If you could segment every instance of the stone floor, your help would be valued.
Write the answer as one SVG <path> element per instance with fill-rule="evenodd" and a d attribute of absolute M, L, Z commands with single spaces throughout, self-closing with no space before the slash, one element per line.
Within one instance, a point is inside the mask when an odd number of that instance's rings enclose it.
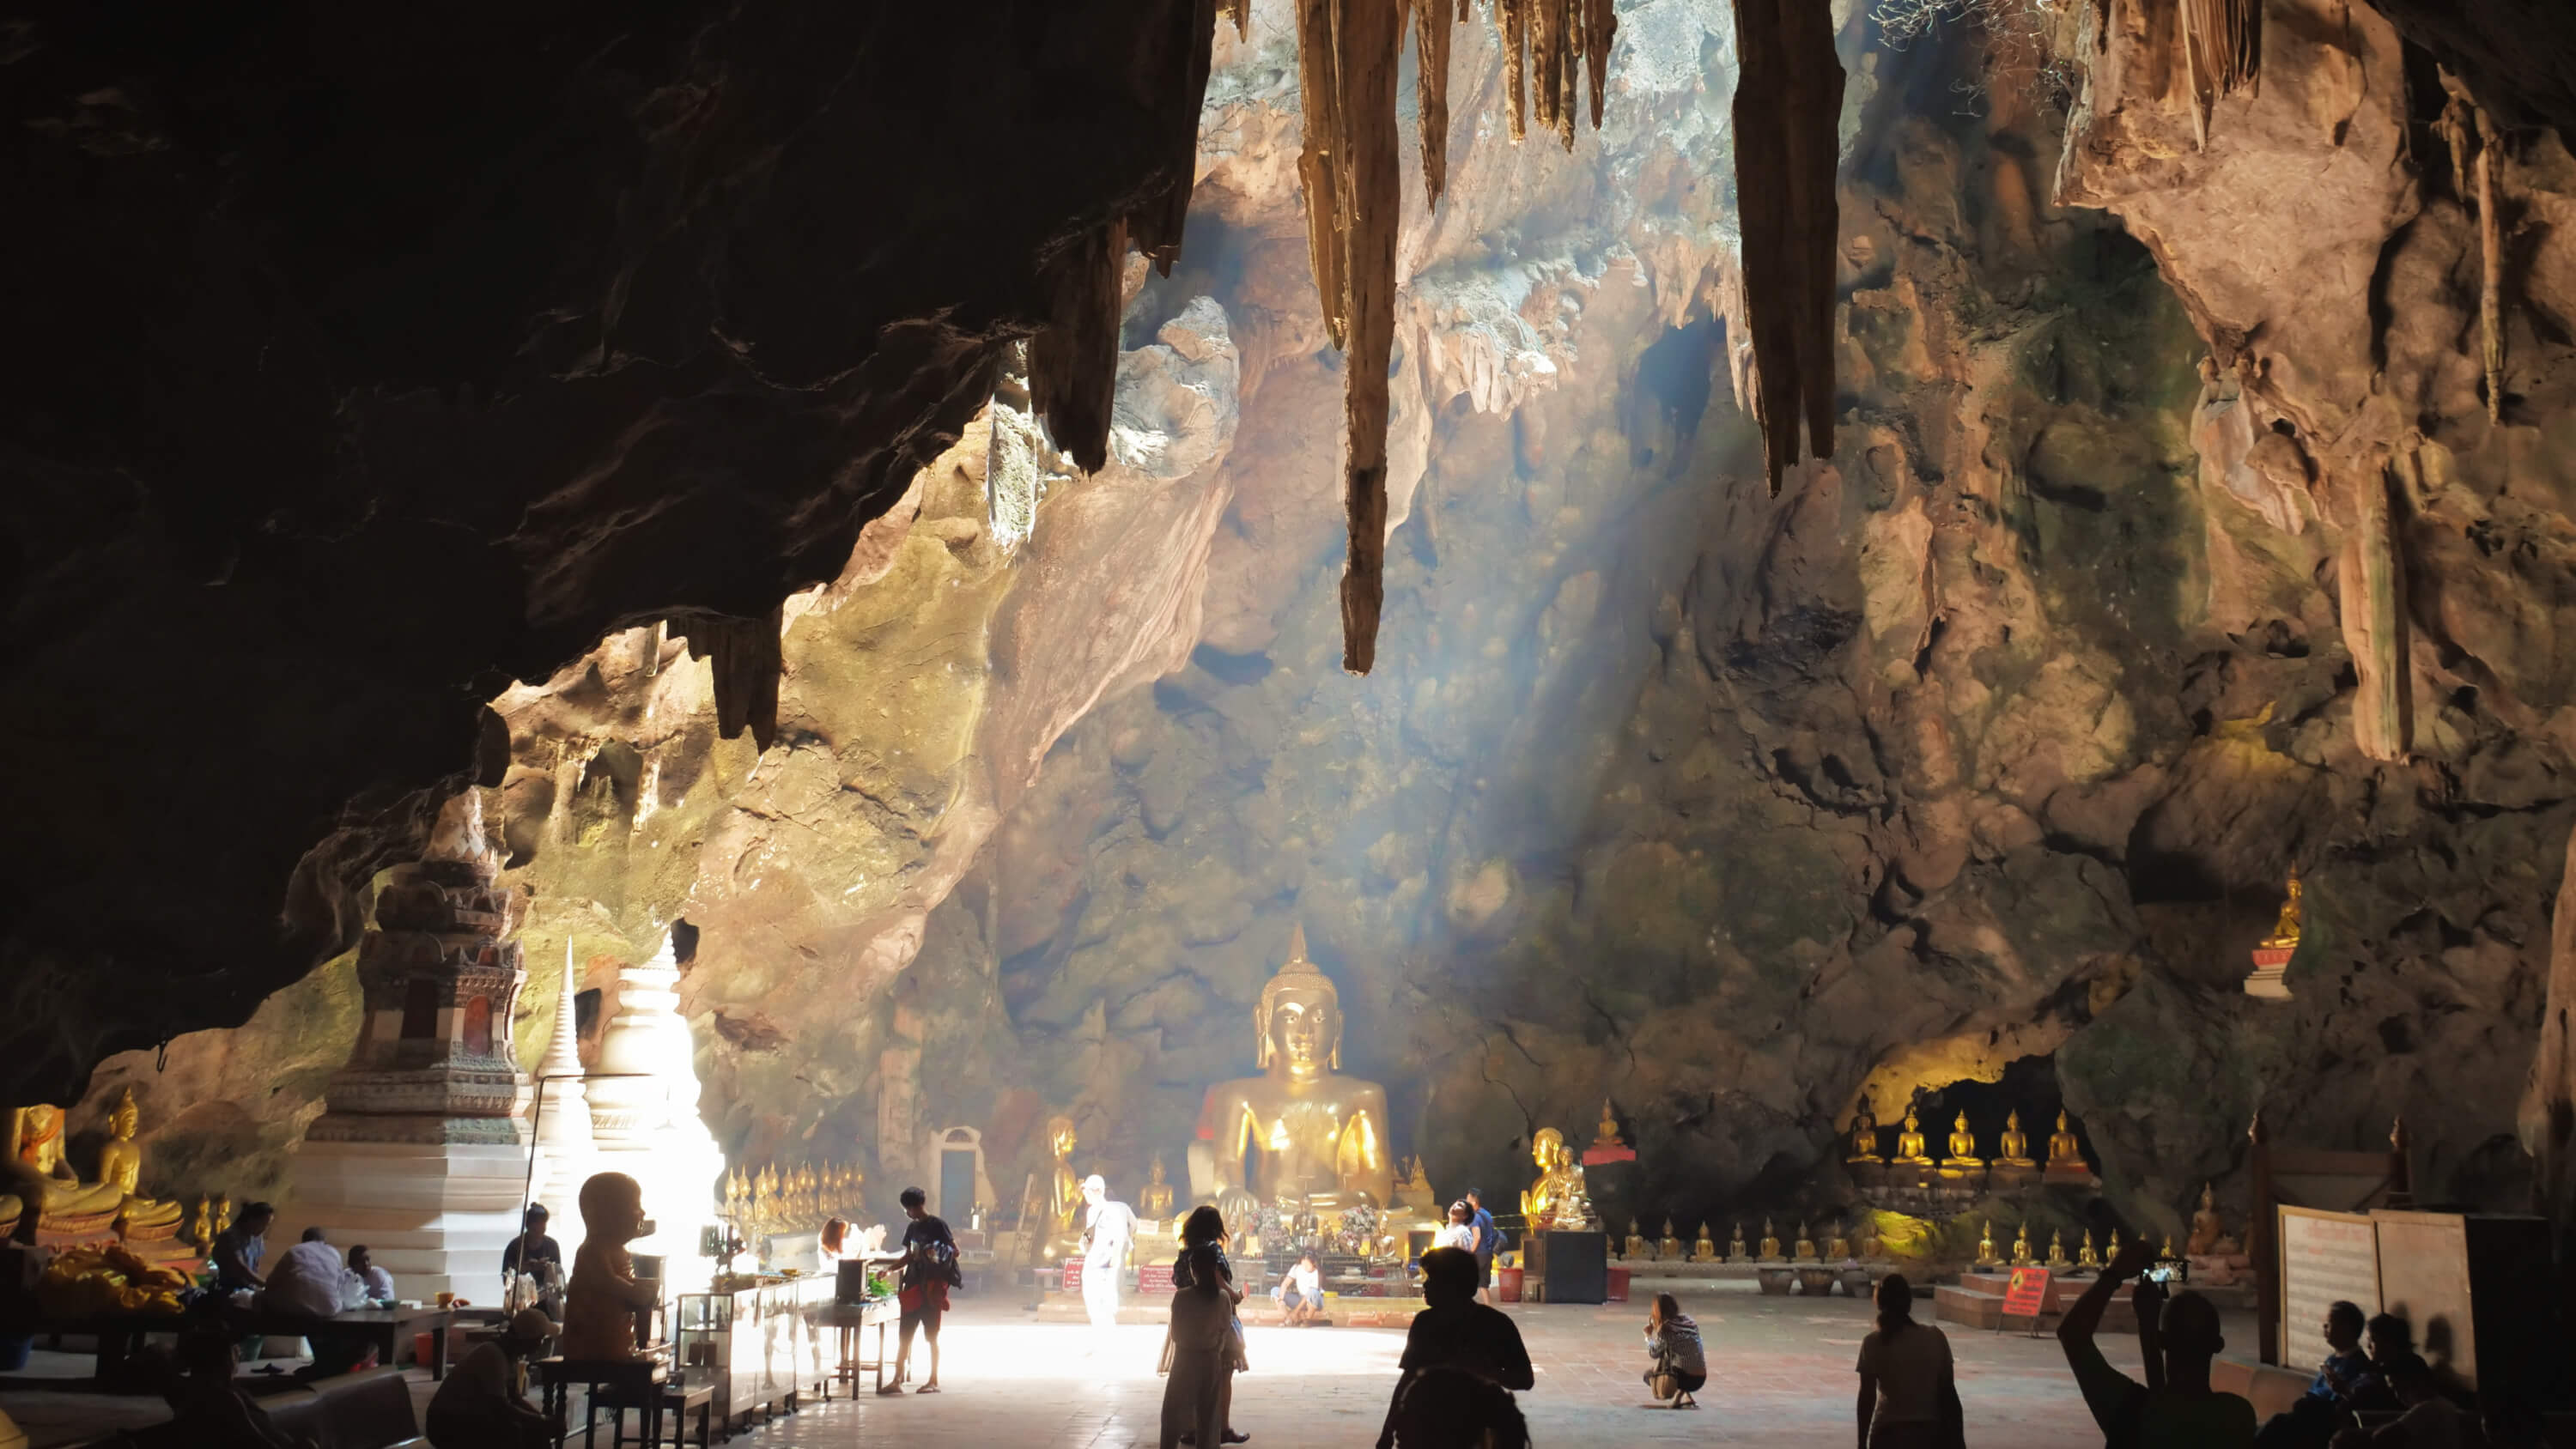
<path fill-rule="evenodd" d="M 1710 1285 L 1683 1300 L 1703 1328 L 1713 1370 L 1698 1413 L 1655 1409 L 1641 1383 L 1643 1305 L 1511 1307 L 1538 1368 L 1537 1388 L 1519 1396 L 1537 1445 L 1736 1444 L 1846 1447 L 1853 1437 L 1854 1357 L 1869 1324 L 1866 1302 L 1763 1297 L 1747 1286 Z M 1024 1311 L 962 1303 L 944 1334 L 943 1395 L 813 1405 L 734 1442 L 776 1449 L 882 1444 L 924 1449 L 972 1446 L 1129 1446 L 1154 1445 L 1162 1381 L 1153 1374 L 1161 1330 L 1123 1325 L 1096 1351 L 1088 1328 L 1035 1323 Z M 1403 1338 L 1400 1330 L 1254 1328 L 1247 1332 L 1253 1371 L 1236 1380 L 1235 1421 L 1263 1449 L 1370 1445 L 1381 1422 Z M 2099 1442 L 2053 1339 L 1952 1330 L 1971 1442 L 1985 1449 L 2076 1445 Z M 2111 1361 L 2135 1373 L 2135 1338 L 2105 1338 Z"/>

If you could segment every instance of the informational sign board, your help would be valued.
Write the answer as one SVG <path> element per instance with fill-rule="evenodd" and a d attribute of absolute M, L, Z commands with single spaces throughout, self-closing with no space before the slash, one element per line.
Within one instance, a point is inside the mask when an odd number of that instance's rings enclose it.
<path fill-rule="evenodd" d="M 2366 1314 L 2380 1311 L 2381 1299 L 2379 1242 L 2376 1228 L 2370 1216 L 2281 1205 L 2277 1207 L 2280 1263 L 2282 1363 L 2300 1369 L 2321 1363 L 2330 1351 L 2321 1332 L 2328 1307 L 2338 1299 L 2357 1303 Z"/>
<path fill-rule="evenodd" d="M 2470 1389 L 2477 1387 L 2477 1348 L 2471 1306 L 2468 1222 L 2458 1214 L 2381 1210 L 2372 1215 L 2378 1235 L 2381 1310 L 2407 1318 L 2419 1346 Z"/>
<path fill-rule="evenodd" d="M 1175 1292 L 1172 1266 L 1165 1265 L 1143 1265 L 1138 1269 L 1140 1295 L 1171 1294 Z"/>
<path fill-rule="evenodd" d="M 1070 1258 L 1062 1266 L 1062 1291 L 1069 1293 L 1078 1293 L 1081 1289 L 1084 1264 L 1079 1258 Z"/>
<path fill-rule="evenodd" d="M 2026 1317 L 2032 1320 L 2032 1332 L 2036 1331 L 2048 1301 L 2051 1269 L 2025 1266 L 2011 1268 L 1998 1323 L 1998 1332 L 2003 1327 L 2002 1320 L 2014 1317 Z"/>

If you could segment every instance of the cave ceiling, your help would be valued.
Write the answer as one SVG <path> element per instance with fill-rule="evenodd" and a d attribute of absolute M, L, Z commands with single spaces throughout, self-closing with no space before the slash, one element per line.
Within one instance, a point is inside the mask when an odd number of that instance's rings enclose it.
<path fill-rule="evenodd" d="M 447 793 L 473 787 L 529 907 L 522 1049 L 544 1042 L 564 962 L 596 989 L 683 918 L 700 934 L 683 986 L 717 1140 L 744 1158 L 859 1157 L 877 1182 L 930 1171 L 933 1131 L 973 1124 L 1013 1185 L 1059 1110 L 1113 1175 L 1179 1160 L 1203 1087 L 1250 1065 L 1250 1003 L 1299 924 L 1351 1015 L 1344 1065 L 1394 1090 L 1394 1139 L 1442 1184 L 1505 1181 L 1535 1126 L 1581 1130 L 1612 1100 L 1644 1154 L 1643 1205 L 1684 1217 L 1826 1197 L 1852 1104 L 2045 1066 L 2129 1221 L 2174 1229 L 2202 1179 L 2231 1177 L 2257 1106 L 2282 1136 L 2358 1147 L 2405 1112 L 2435 1197 L 2515 1203 L 2532 1175 L 2514 1132 L 2548 997 L 2576 688 L 2557 635 L 2576 587 L 2576 191 L 2564 50 L 2497 45 L 2514 6 L 2271 0 L 2246 83 L 2199 98 L 2146 7 L 2044 7 L 2037 49 L 1965 19 L 1896 48 L 1862 9 L 1838 12 L 1831 127 L 1748 125 L 1738 81 L 1765 63 L 1717 0 L 1621 0 L 1607 62 L 1515 145 L 1519 75 L 1493 26 L 1451 26 L 1446 90 L 1389 69 L 1390 120 L 1446 137 L 1373 185 L 1393 277 L 1376 354 L 1315 259 L 1311 106 L 1289 5 L 1217 24 L 1203 89 L 1157 81 L 1204 10 L 1062 5 L 1019 26 L 778 7 L 657 35 L 579 13 L 492 16 L 514 58 L 451 57 L 477 84 L 409 89 L 460 37 L 247 30 L 206 51 L 51 20 L 13 78 L 12 167 L 60 224 L 9 233 L 17 274 L 54 277 L 10 355 L 15 741 L 29 802 L 7 945 L 22 1081 L 137 1087 L 171 1164 L 271 1184 L 355 1026 L 347 958 L 366 892 Z M 2295 868 L 2311 909 L 2288 1004 L 2254 1003 L 2237 986 Z M 1835 173 L 1822 252 L 1737 179 L 1794 175 L 1822 145 Z M 1760 305 L 1804 274 L 1831 281 L 1833 323 L 1767 347 Z M 1350 664 L 1354 525 L 1384 554 L 1369 673 Z M 1167 274 L 1099 238 L 1175 207 L 1189 211 Z M 1099 397 L 1046 375 L 1050 334 L 1116 350 Z M 1383 527 L 1351 490 L 1373 468 Z"/>

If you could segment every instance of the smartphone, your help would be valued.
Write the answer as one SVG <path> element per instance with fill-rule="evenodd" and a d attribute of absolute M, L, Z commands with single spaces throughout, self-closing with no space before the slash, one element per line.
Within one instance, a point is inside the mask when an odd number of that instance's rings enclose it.
<path fill-rule="evenodd" d="M 2160 1285 L 2173 1283 L 2179 1275 L 2179 1265 L 2171 1263 L 2158 1263 L 2150 1266 L 2144 1275 L 2147 1280 Z"/>

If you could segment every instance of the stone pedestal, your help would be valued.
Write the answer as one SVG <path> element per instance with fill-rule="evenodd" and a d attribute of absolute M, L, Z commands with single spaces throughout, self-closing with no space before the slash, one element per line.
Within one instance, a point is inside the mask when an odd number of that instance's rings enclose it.
<path fill-rule="evenodd" d="M 2285 981 L 2286 968 L 2295 953 L 2295 947 L 2258 947 L 2251 954 L 2255 969 L 2243 979 L 2242 988 L 2247 996 L 2272 1000 L 2290 1000 L 2292 995 Z"/>
<path fill-rule="evenodd" d="M 470 791 L 448 804 L 424 860 L 394 869 L 378 896 L 374 922 L 361 943 L 356 967 L 365 1013 L 350 1061 L 325 1089 L 326 1110 L 306 1132 L 270 1242 L 291 1245 L 308 1225 L 324 1227 L 335 1247 L 366 1243 L 403 1298 L 425 1300 L 449 1290 L 482 1304 L 500 1301 L 500 1250 L 517 1230 L 517 1210 L 529 1168 L 528 1077 L 518 1068 L 510 1031 L 514 1005 L 525 978 L 517 944 L 508 940 L 524 907 L 523 898 L 494 884 L 495 864 L 483 836 L 478 795 Z"/>

